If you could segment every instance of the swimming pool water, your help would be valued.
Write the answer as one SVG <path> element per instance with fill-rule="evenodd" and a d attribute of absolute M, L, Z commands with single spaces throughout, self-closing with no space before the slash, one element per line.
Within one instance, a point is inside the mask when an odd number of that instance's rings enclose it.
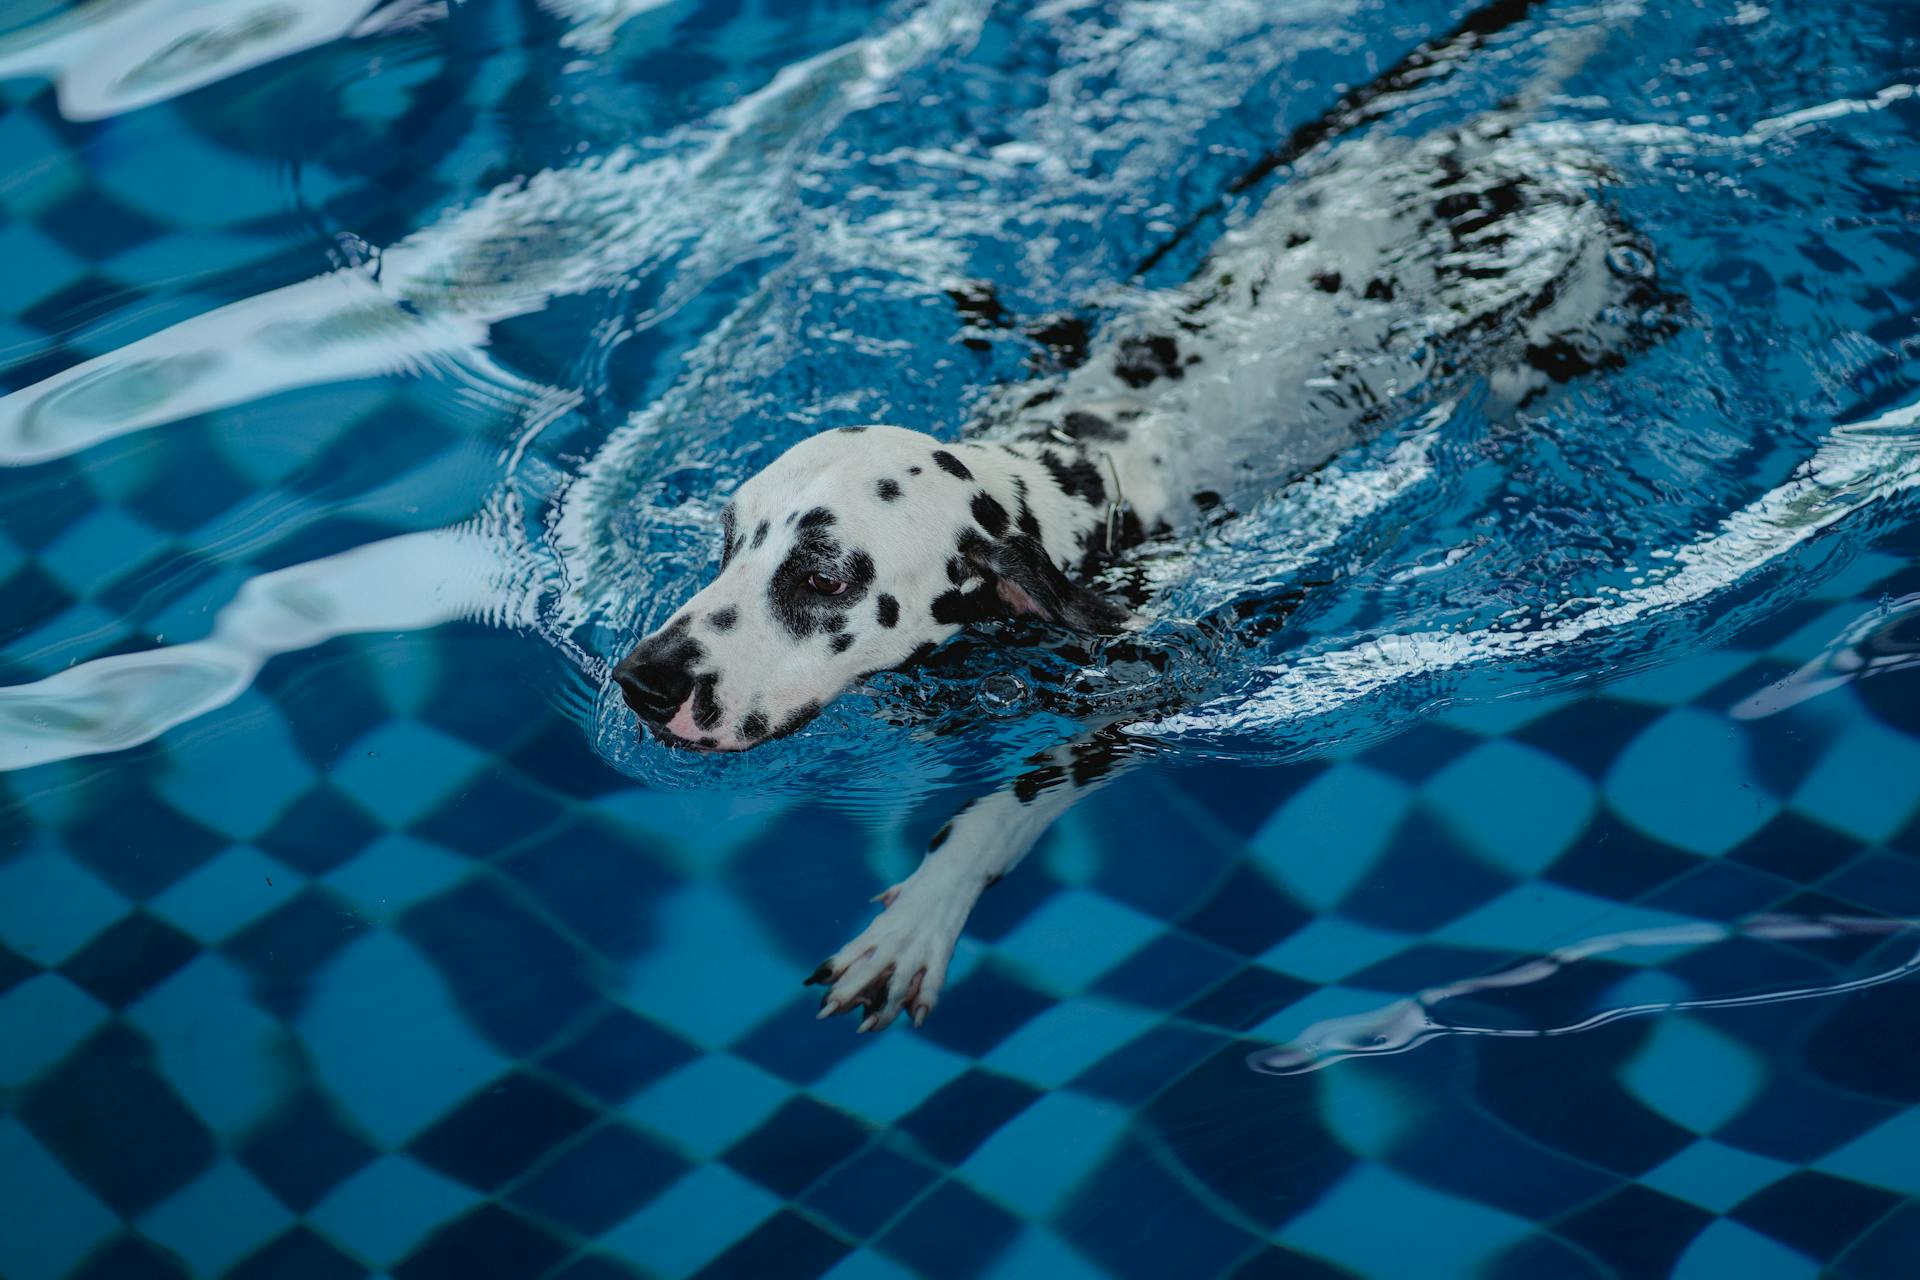
<path fill-rule="evenodd" d="M 1067 665 L 992 643 L 954 670 L 882 677 L 799 737 L 734 760 L 694 760 L 641 741 L 604 684 L 606 656 L 675 607 L 714 564 L 719 492 L 813 430 L 882 418 L 952 435 L 1033 353 L 1013 330 L 963 330 L 945 288 L 989 280 L 1013 316 L 1124 317 L 1293 170 L 1205 212 L 1270 143 L 1468 12 L 1468 5 L 1134 0 L 849 5 L 602 0 L 180 5 L 134 0 L 0 14 L 0 870 L 0 1277 L 818 1277 L 1906 1277 L 1920 1272 L 1920 932 L 1920 523 L 1920 25 L 1905 5 L 1516 4 L 1490 45 L 1368 126 L 1419 137 L 1565 72 L 1533 124 L 1654 247 L 1679 323 L 1626 365 L 1510 418 L 1470 381 L 1409 389 L 1402 421 L 1190 549 L 1150 553 L 1166 673 Z M 799 980 L 851 935 L 951 812 L 1071 726 L 1062 711 L 1137 706 L 1157 758 L 1079 805 L 974 912 L 947 996 L 924 1028 L 861 1038 L 815 1019 Z M 1218 624 L 1240 600 L 1300 594 L 1284 628 L 1254 641 Z M 1155 710 L 1156 680 L 1183 681 L 1184 708 Z"/>

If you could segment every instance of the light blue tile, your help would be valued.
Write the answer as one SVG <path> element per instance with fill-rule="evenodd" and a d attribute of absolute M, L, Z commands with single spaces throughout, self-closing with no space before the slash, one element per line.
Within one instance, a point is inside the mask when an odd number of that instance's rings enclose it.
<path fill-rule="evenodd" d="M 223 1137 L 235 1138 L 265 1117 L 290 1087 L 284 1050 L 289 1047 L 283 1025 L 252 1003 L 249 981 L 217 952 L 204 952 L 128 1008 L 127 1018 L 155 1042 L 160 1069 L 182 1097 Z"/>
<path fill-rule="evenodd" d="M 634 788 L 597 798 L 592 805 L 622 827 L 654 840 L 685 873 L 692 874 L 724 867 L 737 849 L 757 837 L 793 803 L 788 799 L 741 795 L 729 792 L 663 792 Z"/>
<path fill-rule="evenodd" d="M 1320 915 L 1267 951 L 1259 959 L 1264 966 L 1315 983 L 1334 983 L 1402 950 L 1415 940 L 1408 936 L 1359 924 L 1338 915 Z"/>
<path fill-rule="evenodd" d="M 791 1096 L 791 1087 L 760 1068 L 728 1054 L 711 1054 L 694 1060 L 645 1089 L 623 1106 L 623 1113 L 675 1141 L 696 1158 L 711 1158 L 754 1129 Z"/>
<path fill-rule="evenodd" d="M 509 1063 L 469 1029 L 439 974 L 408 943 L 381 928 L 351 943 L 320 974 L 298 1027 L 318 1075 L 350 1115 L 383 1147 L 397 1148 L 497 1077 Z"/>
<path fill-rule="evenodd" d="M 216 1276 L 294 1223 L 294 1216 L 241 1166 L 230 1159 L 222 1159 L 193 1182 L 139 1218 L 136 1223 L 140 1231 L 155 1242 L 179 1254 L 199 1276 Z"/>
<path fill-rule="evenodd" d="M 7 264 L 7 287 L 4 299 L 0 299 L 0 315 L 19 316 L 37 303 L 84 277 L 89 269 L 84 261 L 41 232 L 29 221 L 20 220 L 0 228 L 0 261 Z"/>
<path fill-rule="evenodd" d="M 1536 1229 L 1523 1219 L 1430 1189 L 1378 1165 L 1364 1164 L 1356 1167 L 1308 1210 L 1288 1223 L 1280 1232 L 1280 1239 L 1376 1280 L 1439 1280 L 1470 1275 L 1487 1259 Z"/>
<path fill-rule="evenodd" d="M 1908 1195 L 1920 1195 L 1920 1109 L 1909 1108 L 1814 1163 L 1815 1168 L 1857 1181 L 1887 1188 Z"/>
<path fill-rule="evenodd" d="M 1320 910 L 1331 910 L 1364 875 L 1385 850 L 1411 801 L 1411 792 L 1402 782 L 1364 766 L 1348 763 L 1329 769 L 1293 796 L 1268 821 L 1250 842 L 1254 858 L 1301 900 Z"/>
<path fill-rule="evenodd" d="M 148 904 L 148 910 L 205 944 L 216 944 L 271 911 L 291 901 L 305 883 L 306 876 L 248 845 L 234 845 L 194 870 Z"/>
<path fill-rule="evenodd" d="M 1117 1106 L 1064 1090 L 1047 1095 L 1002 1125 L 958 1170 L 962 1177 L 1016 1214 L 1039 1222 L 1050 1218 L 1089 1171 L 1093 1170 L 1128 1123 L 1128 1112 Z"/>
<path fill-rule="evenodd" d="M 1704 1138 L 1692 1144 L 1640 1178 L 1645 1185 L 1690 1202 L 1717 1214 L 1725 1213 L 1758 1190 L 1797 1171 L 1797 1167 Z M 1912 1164 L 1912 1148 L 1901 1154 L 1908 1164 Z"/>
<path fill-rule="evenodd" d="M 781 1202 L 721 1165 L 705 1165 L 689 1173 L 646 1207 L 601 1237 L 603 1247 L 639 1265 L 650 1275 L 676 1280 L 691 1274 L 773 1214 Z"/>
<path fill-rule="evenodd" d="M 10 578 L 27 559 L 26 554 L 7 536 L 4 529 L 0 529 L 0 582 Z M 12 344 L 9 340 L 15 337 L 13 331 L 16 327 L 0 320 L 0 351 L 8 350 Z"/>
<path fill-rule="evenodd" d="M 61 1058 L 105 1020 L 109 1013 L 103 1005 L 58 974 L 41 973 L 0 994 L 0 1087 L 16 1087 L 24 1084 L 45 1067 Z"/>
<path fill-rule="evenodd" d="M 267 158 L 242 155 L 214 142 L 205 132 L 180 119 L 171 103 L 147 107 L 119 131 L 119 145 L 111 150 L 95 149 L 94 181 L 121 200 L 166 225 L 207 229 L 234 226 L 284 211 L 283 179 Z M 306 166 L 301 175 L 302 197 L 313 202 L 325 199 L 319 194 L 338 185 L 317 166 Z M 182 174 L 193 174 L 193 181 L 180 181 Z"/>
<path fill-rule="evenodd" d="M 1738 650 L 1723 650 L 1693 655 L 1666 662 L 1606 685 L 1605 695 L 1610 699 L 1653 706 L 1674 707 L 1685 705 L 1755 662 L 1758 655 Z"/>
<path fill-rule="evenodd" d="M 1830 744 L 1790 799 L 1790 808 L 1825 825 L 1869 843 L 1883 842 L 1902 829 L 1920 805 L 1920 741 L 1885 727 L 1864 713 L 1855 718 L 1844 733 Z"/>
<path fill-rule="evenodd" d="M 1159 1017 L 1120 1004 L 1082 996 L 1057 1005 L 1036 1016 L 994 1048 L 984 1060 L 988 1066 L 1043 1088 L 1057 1088 L 1156 1024 Z"/>
<path fill-rule="evenodd" d="M 1708 1134 L 1738 1114 L 1754 1097 L 1764 1081 L 1765 1069 L 1750 1050 L 1699 1019 L 1680 1015 L 1666 1015 L 1656 1019 L 1651 1033 L 1618 1074 L 1623 1084 L 1651 1109 L 1697 1134 Z"/>
<path fill-rule="evenodd" d="M 479 1200 L 478 1194 L 401 1154 L 385 1154 L 330 1192 L 307 1216 L 309 1222 L 370 1264 L 386 1267 L 403 1258 L 438 1227 L 461 1214 Z"/>
<path fill-rule="evenodd" d="M 0 1112 L 0 1274 L 11 1280 L 59 1280 L 96 1244 L 118 1225 L 118 1218 L 87 1191 L 11 1117 Z"/>
<path fill-rule="evenodd" d="M 1031 982 L 1058 997 L 1081 991 L 1164 929 L 1162 923 L 1089 890 L 1069 889 L 1057 893 L 992 948 L 998 957 L 1016 966 Z"/>
<path fill-rule="evenodd" d="M 897 1028 L 874 1038 L 815 1085 L 810 1092 L 822 1100 L 883 1126 L 908 1113 L 967 1068 L 967 1060 L 908 1032 Z"/>
<path fill-rule="evenodd" d="M 1578 771 L 1537 749 L 1505 740 L 1494 740 L 1477 747 L 1430 778 L 1421 788 L 1422 800 L 1469 849 L 1485 861 L 1516 876 L 1531 876 L 1553 862 L 1584 829 L 1596 804 L 1592 785 Z"/>
<path fill-rule="evenodd" d="M 365 920 L 388 923 L 416 903 L 452 887 L 474 870 L 472 863 L 433 844 L 402 834 L 389 834 L 369 844 L 357 857 L 328 873 L 322 881 L 343 896 Z"/>
<path fill-rule="evenodd" d="M 169 537 L 132 516 L 117 506 L 99 506 L 64 530 L 60 536 L 39 552 L 39 565 L 71 593 L 84 599 L 152 554 L 168 547 Z"/>
<path fill-rule="evenodd" d="M 1821 1273 L 1818 1263 L 1735 1221 L 1723 1218 L 1710 1223 L 1690 1244 L 1671 1272 L 1671 1280 L 1727 1280 L 1730 1276 L 1743 1280 L 1814 1280 Z"/>
<path fill-rule="evenodd" d="M 0 866 L 0 941 L 19 954 L 43 966 L 58 965 L 131 909 L 126 899 L 78 863 L 44 845 Z"/>
<path fill-rule="evenodd" d="M 984 1274 L 984 1280 L 1111 1280 L 1110 1276 L 1051 1232 L 1038 1227 L 1028 1227 L 1012 1244 L 997 1257 Z"/>
<path fill-rule="evenodd" d="M 1392 1077 L 1363 1063 L 1350 1062 L 1319 1074 L 1320 1094 L 1319 1113 L 1323 1123 L 1352 1153 L 1363 1158 L 1384 1161 L 1395 1144 L 1416 1123 L 1418 1103 L 1404 1085 L 1397 1085 Z"/>
<path fill-rule="evenodd" d="M 849 1254 L 824 1275 L 820 1280 L 919 1280 L 914 1273 L 881 1255 L 862 1248 Z"/>
<path fill-rule="evenodd" d="M 1520 884 L 1483 906 L 1447 924 L 1433 934 L 1436 940 L 1465 946 L 1533 953 L 1608 936 L 1698 924 L 1689 918 L 1644 908 L 1630 907 L 1543 881 Z M 1663 963 L 1700 942 L 1664 946 L 1625 946 L 1607 953 L 1616 962 L 1638 964 Z"/>
<path fill-rule="evenodd" d="M 800 984 L 807 970 L 770 950 L 767 933 L 734 895 L 709 884 L 694 882 L 658 903 L 654 910 L 655 946 L 631 967 L 624 996 L 630 1004 L 710 1047 L 724 1047 L 783 1005 L 801 1000 Z"/>
<path fill-rule="evenodd" d="M 1851 600 L 1857 603 L 1859 598 L 1870 593 L 1878 595 L 1884 580 L 1910 566 L 1908 561 L 1877 551 L 1868 551 L 1859 555 L 1832 576 L 1809 591 L 1808 598 L 1820 600 Z"/>
<path fill-rule="evenodd" d="M 11 179 L 6 194 L 6 205 L 13 218 L 23 222 L 84 186 L 83 151 L 64 142 L 33 110 L 0 110 L 0 162 Z M 8 101 L 19 105 L 40 91 L 45 82 L 34 77 L 10 78 L 15 92 L 6 95 Z M 7 310 L 24 308 L 17 295 L 9 294 Z"/>
<path fill-rule="evenodd" d="M 487 760 L 483 754 L 467 744 L 416 721 L 400 720 L 386 722 L 363 737 L 346 750 L 330 776 L 333 784 L 390 828 L 402 828 L 438 807 Z"/>
<path fill-rule="evenodd" d="M 1619 755 L 1607 777 L 1602 791 L 1615 812 L 1636 828 L 1673 846 L 1707 856 L 1718 856 L 1745 840 L 1768 822 L 1779 809 L 1779 801 L 1766 791 L 1750 767 L 1748 742 L 1742 726 L 1726 717 L 1692 708 L 1674 710 L 1649 726 Z"/>
<path fill-rule="evenodd" d="M 190 733 L 177 734 L 170 741 L 168 764 L 156 780 L 155 789 L 180 811 L 236 840 L 249 839 L 272 827 L 288 804 L 311 787 L 318 775 L 296 746 L 281 711 L 274 702 L 256 691 L 247 691 L 232 703 L 196 719 Z"/>

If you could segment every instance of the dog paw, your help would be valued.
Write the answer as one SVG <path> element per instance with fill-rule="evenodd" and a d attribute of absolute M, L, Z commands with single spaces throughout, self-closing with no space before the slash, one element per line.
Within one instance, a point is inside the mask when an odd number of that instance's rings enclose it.
<path fill-rule="evenodd" d="M 958 936 L 959 922 L 947 919 L 950 913 L 917 908 L 911 897 L 902 897 L 898 886 L 879 897 L 888 906 L 860 935 L 817 968 L 804 985 L 826 985 L 818 1018 L 826 1018 L 858 1008 L 864 1010 L 857 1032 L 885 1029 L 904 1013 L 919 1027 L 938 1001 Z"/>

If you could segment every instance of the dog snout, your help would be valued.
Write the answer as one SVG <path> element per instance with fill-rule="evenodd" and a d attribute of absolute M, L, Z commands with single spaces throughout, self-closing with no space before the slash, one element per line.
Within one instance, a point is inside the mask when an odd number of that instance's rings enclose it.
<path fill-rule="evenodd" d="M 671 719 L 692 691 L 694 676 L 686 664 L 658 658 L 635 655 L 616 667 L 614 677 L 625 701 L 642 719 L 652 723 L 663 723 Z"/>

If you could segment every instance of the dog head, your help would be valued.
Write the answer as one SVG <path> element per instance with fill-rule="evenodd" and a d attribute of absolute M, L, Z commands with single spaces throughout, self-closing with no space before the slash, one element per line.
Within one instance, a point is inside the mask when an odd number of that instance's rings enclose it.
<path fill-rule="evenodd" d="M 877 426 L 830 431 L 800 442 L 742 485 L 724 514 L 720 574 L 619 663 L 614 676 L 626 702 L 663 742 L 716 750 L 742 750 L 796 730 L 862 676 L 897 666 L 949 638 L 969 621 L 1028 615 L 1088 631 L 1118 631 L 1130 623 L 1129 613 L 1069 580 L 1046 551 L 1044 520 L 1053 519 L 1066 537 L 1073 513 L 1060 489 L 1021 474 L 1022 460 L 992 446 L 947 446 L 920 432 Z"/>

